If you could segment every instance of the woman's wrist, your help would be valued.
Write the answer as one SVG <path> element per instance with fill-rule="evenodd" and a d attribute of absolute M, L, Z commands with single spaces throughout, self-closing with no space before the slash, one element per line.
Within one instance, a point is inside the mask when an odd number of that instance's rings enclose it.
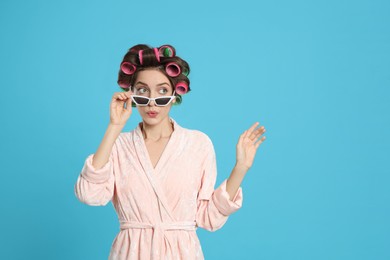
<path fill-rule="evenodd" d="M 250 168 L 246 166 L 246 165 L 239 162 L 236 162 L 235 167 L 234 165 L 234 170 L 237 171 L 237 172 L 242 174 L 245 175 L 246 173 Z"/>
<path fill-rule="evenodd" d="M 124 125 L 117 125 L 110 123 L 107 128 L 106 131 L 105 135 L 109 141 L 110 142 L 113 144 L 118 136 L 119 136 L 123 129 Z"/>
<path fill-rule="evenodd" d="M 125 125 L 123 124 L 124 125 L 120 124 L 114 124 L 110 122 L 108 126 L 109 129 L 114 130 L 121 131 Z"/>

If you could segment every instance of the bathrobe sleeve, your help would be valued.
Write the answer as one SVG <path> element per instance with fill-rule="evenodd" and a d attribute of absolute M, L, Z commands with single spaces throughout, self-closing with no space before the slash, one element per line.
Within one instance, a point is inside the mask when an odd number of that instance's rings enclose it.
<path fill-rule="evenodd" d="M 207 137 L 204 162 L 202 168 L 202 177 L 201 186 L 198 195 L 198 204 L 196 220 L 198 226 L 210 231 L 214 231 L 222 227 L 227 220 L 229 215 L 241 208 L 243 196 L 241 186 L 238 190 L 232 200 L 230 200 L 228 192 L 226 190 L 226 184 L 227 180 L 225 179 L 219 187 L 214 190 L 214 186 L 216 181 L 217 172 L 215 152 L 211 140 Z"/>
<path fill-rule="evenodd" d="M 117 147 L 115 142 L 113 147 L 108 161 L 103 167 L 99 169 L 95 169 L 92 164 L 94 154 L 90 154 L 86 159 L 83 167 L 79 175 L 75 185 L 74 190 L 76 197 L 82 202 L 88 205 L 95 206 L 104 206 L 112 199 L 114 191 L 115 178 L 114 173 L 114 161 L 117 156 Z"/>

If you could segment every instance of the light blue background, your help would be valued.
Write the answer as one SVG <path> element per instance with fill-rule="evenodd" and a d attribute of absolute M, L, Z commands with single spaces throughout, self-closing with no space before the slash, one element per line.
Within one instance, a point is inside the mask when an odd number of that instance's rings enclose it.
<path fill-rule="evenodd" d="M 4 1 L 0 1 L 1 171 L 0 259 L 107 259 L 111 244 L 120 228 L 111 203 L 105 207 L 92 207 L 80 203 L 74 195 L 74 185 L 87 155 L 95 152 L 103 136 L 109 120 L 109 104 L 112 94 L 117 91 L 116 79 L 120 61 L 130 46 L 141 43 L 157 46 L 167 43 L 174 45 L 178 54 L 190 63 L 192 92 L 184 97 L 183 105 L 173 108 L 172 117 L 185 127 L 201 130 L 210 136 L 214 143 L 218 162 L 218 185 L 229 174 L 235 160 L 235 145 L 239 134 L 256 121 L 265 126 L 267 140 L 260 146 L 255 163 L 243 183 L 244 207 L 232 216 L 222 229 L 214 233 L 198 230 L 206 259 L 325 259 L 390 259 L 390 137 L 390 5 L 388 1 L 335 1 L 168 1 Z M 140 119 L 136 111 L 123 131 L 132 130 Z"/>

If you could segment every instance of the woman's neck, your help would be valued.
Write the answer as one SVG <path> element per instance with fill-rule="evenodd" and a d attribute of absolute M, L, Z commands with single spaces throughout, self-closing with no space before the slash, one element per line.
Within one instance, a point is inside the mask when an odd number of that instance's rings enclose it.
<path fill-rule="evenodd" d="M 168 117 L 167 120 L 162 121 L 160 124 L 156 125 L 149 125 L 144 122 L 141 124 L 141 128 L 143 136 L 145 140 L 159 141 L 161 139 L 170 137 L 174 129 L 173 124 Z"/>

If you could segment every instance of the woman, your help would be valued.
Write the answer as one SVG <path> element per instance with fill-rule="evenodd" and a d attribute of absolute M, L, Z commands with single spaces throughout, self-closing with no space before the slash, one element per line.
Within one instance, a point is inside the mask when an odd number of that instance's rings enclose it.
<path fill-rule="evenodd" d="M 125 92 L 117 92 L 112 97 L 110 111 L 110 124 L 96 153 L 88 156 L 75 185 L 75 194 L 80 201 L 89 205 L 105 205 L 112 200 L 120 222 L 120 231 L 113 242 L 109 259 L 204 259 L 203 253 L 195 230 L 199 227 L 212 231 L 222 227 L 230 214 L 238 210 L 242 203 L 242 192 L 240 185 L 246 173 L 252 165 L 258 147 L 266 138 L 260 136 L 266 131 L 256 123 L 240 136 L 236 149 L 236 163 L 229 177 L 215 191 L 216 173 L 215 153 L 211 140 L 202 132 L 182 127 L 168 115 L 172 105 L 181 103 L 181 96 L 190 91 L 189 70 L 188 64 L 175 54 L 175 49 L 168 44 L 155 49 L 146 45 L 136 45 L 129 50 L 122 61 L 117 82 Z M 142 118 L 142 122 L 131 132 L 121 132 L 132 113 L 132 106 L 136 106 Z"/>

